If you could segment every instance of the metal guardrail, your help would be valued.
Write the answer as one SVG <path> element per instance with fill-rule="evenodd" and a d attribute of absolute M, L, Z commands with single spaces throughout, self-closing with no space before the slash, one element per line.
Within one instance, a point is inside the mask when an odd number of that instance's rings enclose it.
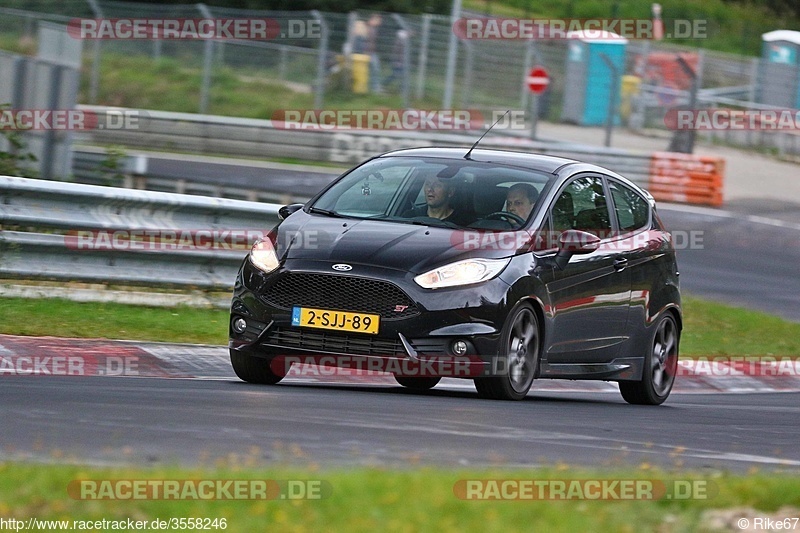
<path fill-rule="evenodd" d="M 89 144 L 112 144 L 151 149 L 206 154 L 263 158 L 293 158 L 306 161 L 318 161 L 353 164 L 379 153 L 397 149 L 424 146 L 470 146 L 478 136 L 474 134 L 467 135 L 452 133 L 413 131 L 371 131 L 359 130 L 317 131 L 284 129 L 276 127 L 271 120 L 264 120 L 146 110 L 138 112 L 141 118 L 137 129 L 121 130 L 93 130 L 85 134 L 82 142 Z M 600 165 L 620 173 L 644 187 L 648 184 L 651 154 L 627 150 L 533 141 L 524 137 L 492 135 L 480 142 L 482 147 L 527 151 L 573 158 Z M 100 106 L 79 106 L 83 109 L 101 115 L 108 109 Z"/>
<path fill-rule="evenodd" d="M 162 285 L 229 290 L 238 267 L 246 254 L 246 248 L 256 236 L 272 228 L 277 222 L 278 205 L 223 199 L 0 176 L 0 277 L 51 280 L 67 280 L 134 285 Z M 124 246 L 99 246 L 95 239 L 93 246 L 81 246 L 78 236 L 81 230 L 94 237 L 102 230 L 107 237 L 116 230 L 129 237 L 132 232 L 153 232 L 189 235 L 198 231 L 212 232 L 221 237 L 222 246 L 209 248 L 162 247 L 155 251 L 143 251 Z M 242 246 L 225 248 L 225 234 L 233 229 L 247 236 L 247 242 L 234 243 Z"/>
<path fill-rule="evenodd" d="M 108 181 L 116 175 L 124 176 L 143 175 L 148 174 L 148 158 L 143 155 L 125 155 L 115 156 L 99 150 L 88 151 L 83 149 L 73 151 L 72 175 L 78 178 L 80 183 L 104 185 L 109 185 Z M 129 189 L 134 187 L 125 186 Z"/>
<path fill-rule="evenodd" d="M 797 156 L 800 152 L 800 136 L 795 129 L 766 128 L 762 129 L 738 128 L 721 128 L 697 131 L 697 137 L 707 142 L 725 144 L 736 147 L 753 148 L 777 152 L 778 156 Z M 740 85 L 736 86 L 702 89 L 698 91 L 696 107 L 700 109 L 719 109 L 746 110 L 751 112 L 766 111 L 786 112 L 786 107 L 760 103 L 753 100 L 757 88 L 753 85 Z M 631 126 L 637 123 L 639 128 L 645 124 L 658 127 L 663 126 L 664 109 L 687 106 L 690 100 L 689 91 L 653 85 L 642 84 L 640 93 L 636 98 L 636 105 L 641 109 L 639 121 L 631 119 Z M 658 116 L 654 125 L 650 119 Z"/>
<path fill-rule="evenodd" d="M 161 174 L 150 156 L 144 154 L 112 155 L 100 147 L 80 146 L 73 153 L 72 181 L 83 184 L 121 187 L 133 189 L 236 199 L 254 202 L 281 204 L 304 202 L 310 197 L 310 193 L 274 184 L 267 180 L 257 180 L 250 177 L 226 173 L 195 174 L 190 168 L 181 174 Z M 307 177 L 324 173 L 330 180 L 339 175 L 340 171 L 321 167 L 309 170 L 306 166 L 272 163 L 258 166 L 264 175 L 271 172 L 301 174 Z M 218 165 L 222 162 L 217 159 L 211 165 Z M 174 158 L 174 153 L 165 157 Z"/>

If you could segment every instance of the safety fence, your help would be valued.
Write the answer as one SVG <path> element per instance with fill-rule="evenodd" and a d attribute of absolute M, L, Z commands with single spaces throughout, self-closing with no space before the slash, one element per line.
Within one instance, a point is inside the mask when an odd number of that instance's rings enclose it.
<path fill-rule="evenodd" d="M 508 109 L 528 110 L 532 104 L 525 77 L 533 65 L 543 65 L 551 75 L 547 91 L 536 100 L 537 112 L 547 119 L 575 121 L 582 125 L 599 125 L 611 99 L 617 99 L 618 122 L 635 129 L 642 127 L 665 128 L 665 112 L 691 102 L 692 80 L 679 66 L 679 56 L 695 70 L 697 89 L 697 106 L 754 109 L 765 103 L 795 108 L 798 100 L 777 98 L 776 91 L 796 96 L 799 67 L 788 64 L 774 70 L 772 60 L 679 46 L 670 41 L 631 40 L 619 56 L 615 74 L 599 63 L 596 76 L 583 75 L 598 53 L 588 44 L 565 40 L 475 39 L 455 38 L 450 16 L 363 12 L 329 13 L 314 11 L 256 11 L 192 4 L 141 4 L 103 0 L 64 0 L 44 3 L 6 0 L 7 7 L 0 7 L 0 45 L 23 51 L 36 48 L 36 27 L 41 20 L 67 25 L 72 18 L 268 18 L 286 30 L 286 36 L 269 41 L 246 39 L 210 40 L 119 39 L 87 41 L 84 46 L 82 103 L 132 106 L 140 91 L 116 84 L 121 72 L 137 70 L 143 73 L 135 86 L 146 93 L 172 76 L 180 77 L 184 94 L 166 96 L 161 103 L 169 110 L 221 114 L 230 113 L 237 99 L 248 98 L 250 115 L 268 119 L 282 102 L 299 102 L 298 106 L 319 109 L 367 92 L 372 106 Z M 739 145 L 753 146 L 789 154 L 800 152 L 796 139 L 782 131 L 767 131 L 760 135 L 739 135 L 713 131 L 698 136 Z M 359 49 L 360 32 L 377 20 L 372 52 Z M 359 56 L 369 57 L 368 81 L 354 79 Z M 754 20 L 747 22 L 749 33 L 760 33 L 764 23 Z"/>

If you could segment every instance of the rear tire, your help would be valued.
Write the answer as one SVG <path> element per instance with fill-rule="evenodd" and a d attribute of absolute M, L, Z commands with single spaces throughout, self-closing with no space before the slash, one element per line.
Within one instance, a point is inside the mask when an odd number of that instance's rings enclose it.
<path fill-rule="evenodd" d="M 404 387 L 414 391 L 424 391 L 434 388 L 440 381 L 442 377 L 414 377 L 394 375 L 395 380 Z"/>
<path fill-rule="evenodd" d="M 504 375 L 478 378 L 473 381 L 480 397 L 488 399 L 505 400 L 520 400 L 525 397 L 530 389 L 538 371 L 540 343 L 540 328 L 535 311 L 527 304 L 522 304 L 510 315 L 505 324 L 501 338 L 501 344 L 502 350 L 499 355 L 504 358 L 506 366 Z"/>
<path fill-rule="evenodd" d="M 645 405 L 660 405 L 666 400 L 671 391 L 677 370 L 679 341 L 679 333 L 675 319 L 670 313 L 666 313 L 656 325 L 649 352 L 644 361 L 643 375 L 641 381 L 620 381 L 619 386 L 622 397 L 630 404 Z"/>
<path fill-rule="evenodd" d="M 231 363 L 234 371 L 239 378 L 248 383 L 261 384 L 275 384 L 281 381 L 285 375 L 280 375 L 273 372 L 268 359 L 253 356 L 230 349 L 229 351 Z"/>

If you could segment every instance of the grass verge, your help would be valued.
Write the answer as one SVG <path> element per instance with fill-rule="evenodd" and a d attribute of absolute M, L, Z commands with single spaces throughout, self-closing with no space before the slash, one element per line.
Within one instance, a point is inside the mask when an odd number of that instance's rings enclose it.
<path fill-rule="evenodd" d="M 138 306 L 113 303 L 85 303 L 59 299 L 40 299 L 0 298 L 0 333 L 31 336 L 46 336 L 88 338 L 102 338 L 227 345 L 227 330 L 228 314 L 226 310 L 182 307 L 171 308 Z"/>
<path fill-rule="evenodd" d="M 145 307 L 110 303 L 81 303 L 55 299 L 25 299 L 1 298 L 0 303 L 0 333 L 17 335 L 104 338 L 212 344 L 223 345 L 227 343 L 227 328 L 228 314 L 225 310 L 182 307 L 170 308 Z M 681 343 L 681 356 L 716 355 L 744 356 L 776 355 L 783 356 L 800 354 L 800 325 L 766 313 L 739 308 L 694 297 L 684 297 L 684 328 Z"/>
<path fill-rule="evenodd" d="M 785 356 L 790 355 L 800 355 L 800 323 L 791 322 L 770 314 L 727 305 L 693 297 L 684 298 L 684 328 L 681 340 L 681 353 L 685 355 L 732 355 L 737 356 L 752 355 L 756 356 L 767 355 Z"/>
<path fill-rule="evenodd" d="M 710 530 L 709 510 L 742 507 L 756 508 L 760 514 L 795 512 L 800 502 L 800 478 L 777 474 L 719 475 L 704 478 L 699 474 L 682 474 L 648 470 L 607 471 L 599 472 L 569 469 L 507 470 L 496 469 L 451 471 L 440 469 L 387 470 L 363 467 L 325 470 L 287 468 L 209 469 L 204 470 L 175 468 L 139 469 L 125 468 L 101 469 L 79 466 L 0 463 L 0 515 L 25 520 L 31 517 L 48 520 L 167 520 L 174 517 L 225 519 L 227 531 L 261 531 L 266 526 L 288 531 L 509 531 L 683 531 Z M 570 500 L 480 501 L 462 499 L 464 492 L 455 488 L 466 480 L 501 480 L 505 479 L 524 480 L 641 480 L 673 489 L 675 482 L 700 482 L 705 491 L 687 499 L 662 497 L 658 500 L 585 500 L 576 492 Z M 87 501 L 73 498 L 67 490 L 71 480 L 134 480 L 254 480 L 279 481 L 286 499 L 244 501 L 144 500 Z M 290 480 L 295 487 L 322 487 L 320 499 L 291 499 L 286 488 Z M 489 494 L 488 485 L 476 494 Z"/>

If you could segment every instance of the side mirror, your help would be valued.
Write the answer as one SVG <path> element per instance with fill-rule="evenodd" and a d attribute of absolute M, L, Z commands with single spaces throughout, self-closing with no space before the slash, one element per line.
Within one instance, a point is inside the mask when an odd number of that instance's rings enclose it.
<path fill-rule="evenodd" d="M 601 239 L 592 233 L 571 229 L 563 232 L 559 239 L 559 247 L 555 259 L 556 266 L 560 269 L 565 268 L 573 254 L 587 254 L 597 250 L 599 247 Z"/>
<path fill-rule="evenodd" d="M 278 215 L 281 220 L 288 218 L 289 216 L 303 207 L 303 204 L 289 204 L 291 205 L 286 205 L 282 207 L 278 210 Z"/>

